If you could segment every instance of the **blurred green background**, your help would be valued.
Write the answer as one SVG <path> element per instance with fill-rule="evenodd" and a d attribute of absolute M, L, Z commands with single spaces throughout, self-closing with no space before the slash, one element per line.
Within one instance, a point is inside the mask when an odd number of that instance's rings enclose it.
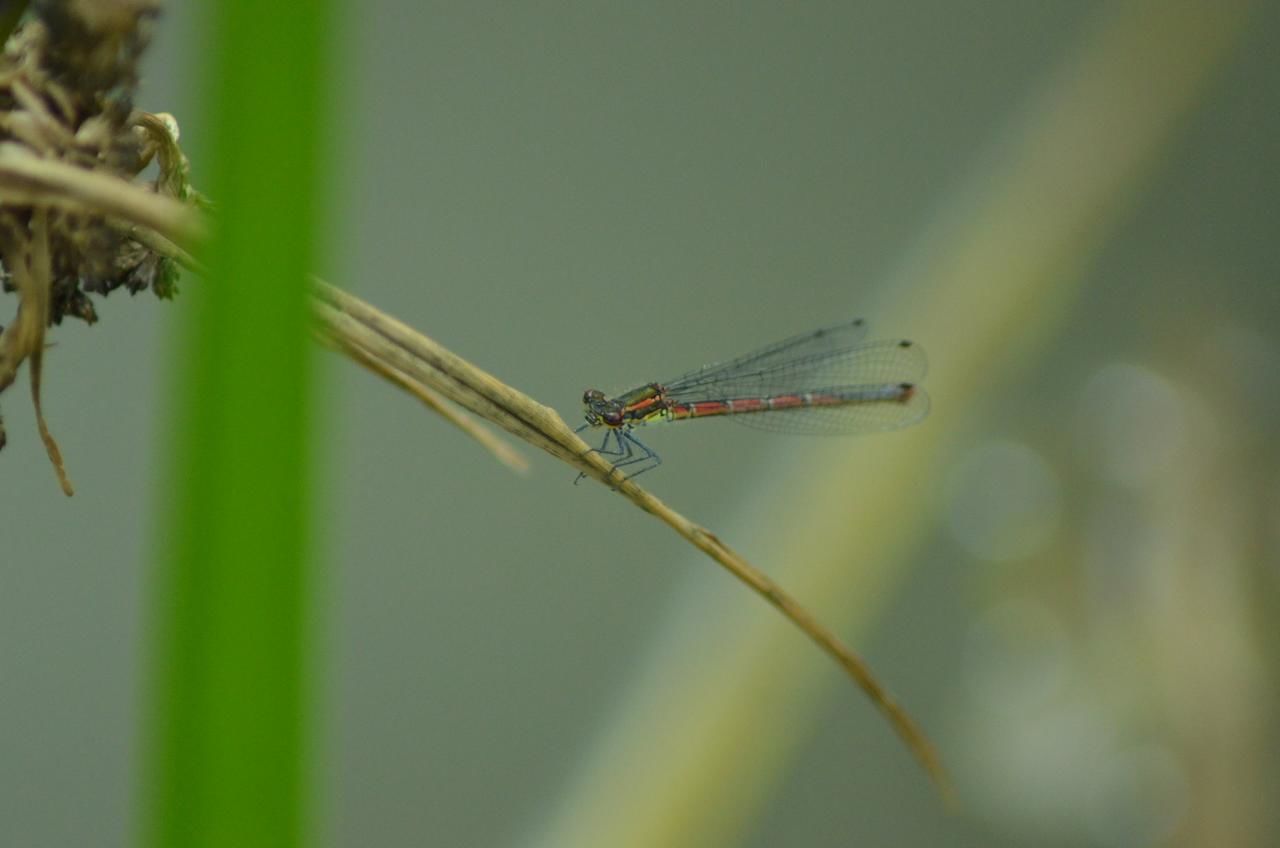
<path fill-rule="evenodd" d="M 1030 3 L 648 6 L 371 3 L 345 10 L 333 195 L 321 272 L 573 418 L 583 387 L 624 388 L 860 313 L 879 335 L 913 337 L 931 354 L 932 416 L 912 431 L 851 441 L 773 437 L 718 421 L 646 432 L 667 463 L 643 482 L 779 578 L 858 647 L 940 746 L 964 803 L 952 817 L 879 716 L 831 664 L 760 602 L 650 519 L 542 455 L 517 479 L 413 401 L 333 356 L 325 363 L 322 558 L 318 843 L 338 845 L 826 845 L 1265 846 L 1280 840 L 1277 696 L 1280 470 L 1272 435 L 1280 419 L 1280 221 L 1275 3 Z M 120 296 L 97 303 L 101 324 L 55 328 L 45 367 L 45 409 L 79 493 L 66 501 L 46 465 L 23 388 L 6 393 L 0 639 L 0 817 L 7 844 L 129 844 L 134 831 L 153 542 L 164 503 L 166 388 L 182 306 Z M 171 3 L 151 55 L 141 107 L 178 116 L 200 186 L 201 106 L 193 77 L 204 39 L 190 8 Z"/>

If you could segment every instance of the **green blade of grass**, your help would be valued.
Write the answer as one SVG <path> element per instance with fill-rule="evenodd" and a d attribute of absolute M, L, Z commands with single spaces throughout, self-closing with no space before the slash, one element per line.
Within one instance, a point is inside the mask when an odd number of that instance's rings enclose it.
<path fill-rule="evenodd" d="M 207 188 L 219 207 L 207 282 L 191 282 L 184 292 L 193 309 L 179 358 L 173 491 L 162 493 L 162 511 L 152 721 L 146 730 L 152 756 L 141 819 L 145 841 L 154 846 L 297 846 L 307 835 L 310 646 L 311 382 L 307 272 L 314 266 L 317 184 L 325 128 L 323 63 L 329 4 L 222 0 L 205 11 L 212 25 L 204 56 L 210 134 L 205 141 Z"/>

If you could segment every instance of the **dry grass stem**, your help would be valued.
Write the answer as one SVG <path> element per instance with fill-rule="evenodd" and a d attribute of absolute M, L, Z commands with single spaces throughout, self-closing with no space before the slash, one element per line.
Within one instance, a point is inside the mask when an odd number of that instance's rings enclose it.
<path fill-rule="evenodd" d="M 398 320 L 338 288 L 316 280 L 314 306 L 318 336 L 362 366 L 417 396 L 484 445 L 510 465 L 510 451 L 495 447 L 495 440 L 440 404 L 437 394 L 558 458 L 586 476 L 603 483 L 674 530 L 776 608 L 844 669 L 880 710 L 949 800 L 953 793 L 933 747 L 918 726 L 875 677 L 865 662 L 782 588 L 703 527 L 686 518 L 632 481 L 624 478 L 568 426 L 556 412 L 506 384 Z M 72 204 L 111 217 L 137 241 L 191 268 L 200 268 L 197 258 L 206 230 L 196 210 L 111 176 L 34 160 L 30 155 L 0 150 L 0 187 L 23 186 L 49 204 Z"/>
<path fill-rule="evenodd" d="M 632 480 L 624 479 L 552 411 L 400 322 L 347 293 L 323 283 L 317 283 L 317 315 L 323 329 L 420 380 L 466 408 L 561 459 L 584 474 L 609 486 L 640 508 L 660 520 L 731 573 L 788 618 L 847 672 L 882 712 L 950 802 L 955 797 L 932 744 L 908 714 L 876 678 L 865 662 L 779 585 L 722 542 L 712 532 L 681 515 Z"/>
<path fill-rule="evenodd" d="M 172 198 L 143 189 L 110 174 L 90 170 L 54 160 L 41 159 L 17 144 L 0 144 L 0 195 L 5 205 L 28 205 L 37 202 L 76 211 L 89 211 L 111 218 L 119 218 L 151 229 L 171 240 L 191 247 L 202 243 L 206 235 L 203 219 L 195 209 Z"/>
<path fill-rule="evenodd" d="M 317 331 L 317 337 L 320 342 L 342 353 L 374 374 L 401 388 L 418 399 L 430 409 L 460 429 L 483 447 L 500 462 L 518 473 L 527 473 L 530 464 L 526 458 L 475 420 L 462 413 L 432 390 L 411 376 L 389 365 L 353 343 L 348 339 Z"/>

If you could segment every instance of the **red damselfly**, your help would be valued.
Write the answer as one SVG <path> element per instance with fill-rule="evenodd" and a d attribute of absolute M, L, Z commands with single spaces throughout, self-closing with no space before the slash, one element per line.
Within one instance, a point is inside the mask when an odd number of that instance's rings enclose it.
<path fill-rule="evenodd" d="M 704 366 L 667 382 L 647 384 L 612 398 L 593 388 L 583 394 L 586 423 L 577 429 L 607 427 L 599 453 L 616 459 L 615 469 L 634 468 L 627 476 L 634 477 L 661 464 L 660 457 L 636 438 L 633 427 L 651 422 L 725 416 L 744 424 L 769 431 L 808 434 L 853 434 L 896 429 L 918 422 L 929 410 L 928 396 L 918 384 L 927 369 L 924 353 L 917 344 L 906 340 L 865 341 L 866 323 L 859 319 L 795 336 L 723 363 Z"/>

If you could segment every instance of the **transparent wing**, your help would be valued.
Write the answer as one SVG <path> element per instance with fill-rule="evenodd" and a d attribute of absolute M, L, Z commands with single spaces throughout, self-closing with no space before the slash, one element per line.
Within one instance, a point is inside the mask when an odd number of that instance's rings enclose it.
<path fill-rule="evenodd" d="M 850 342 L 852 336 L 836 329 L 831 332 L 834 339 L 814 334 L 786 342 L 787 348 L 770 349 L 764 354 L 752 354 L 725 364 L 706 367 L 664 384 L 669 398 L 680 402 L 765 397 L 859 387 L 869 387 L 918 382 L 927 371 L 927 361 L 920 345 L 904 340 Z"/>
<path fill-rule="evenodd" d="M 678 388 L 692 391 L 698 388 L 718 385 L 725 377 L 747 372 L 764 372 L 779 365 L 810 358 L 827 356 L 851 349 L 865 337 L 867 330 L 865 321 L 861 318 L 800 334 L 724 362 L 703 366 L 662 384 L 672 390 Z"/>

